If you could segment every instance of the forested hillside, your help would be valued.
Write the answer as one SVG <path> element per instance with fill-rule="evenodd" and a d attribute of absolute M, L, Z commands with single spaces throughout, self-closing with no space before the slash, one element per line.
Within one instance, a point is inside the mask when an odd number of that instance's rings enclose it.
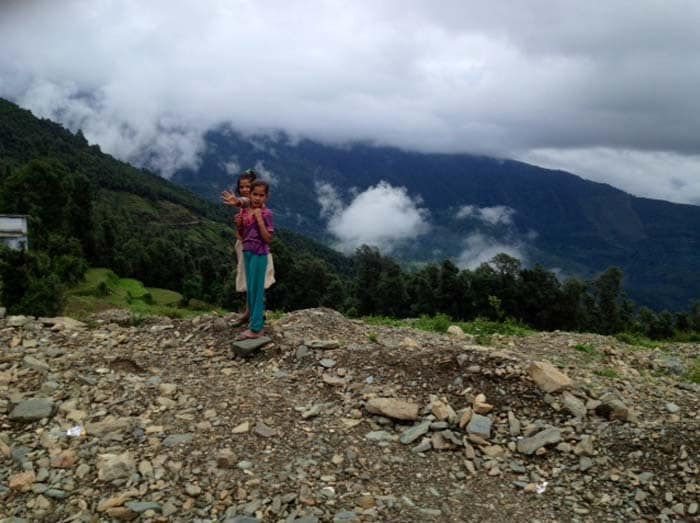
<path fill-rule="evenodd" d="M 152 173 L 134 168 L 101 152 L 97 145 L 90 146 L 80 132 L 73 134 L 52 121 L 36 119 L 30 112 L 0 98 L 0 213 L 29 214 L 30 250 L 28 254 L 7 252 L 4 257 L 3 300 L 13 309 L 41 314 L 57 313 L 61 308 L 60 289 L 79 281 L 87 265 L 108 267 L 120 275 L 139 279 L 148 285 L 181 291 L 186 299 L 195 298 L 209 303 L 233 307 L 240 298 L 233 290 L 232 274 L 234 269 L 233 230 L 230 225 L 231 211 L 196 195 Z M 286 307 L 286 294 L 305 295 L 303 289 L 309 286 L 304 274 L 298 274 L 297 263 L 304 271 L 309 264 L 337 279 L 336 272 L 347 276 L 351 271 L 351 261 L 332 250 L 282 229 L 275 240 L 275 249 L 282 278 L 281 290 L 271 296 L 273 306 Z M 302 286 L 302 290 L 294 288 L 294 281 Z"/>

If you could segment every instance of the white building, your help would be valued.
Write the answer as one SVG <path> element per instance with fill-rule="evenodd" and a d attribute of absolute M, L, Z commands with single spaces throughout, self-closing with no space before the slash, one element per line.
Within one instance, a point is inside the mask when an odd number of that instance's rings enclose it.
<path fill-rule="evenodd" d="M 17 250 L 27 250 L 28 246 L 28 226 L 27 221 L 28 217 L 25 215 L 0 215 L 0 242 L 12 249 Z"/>

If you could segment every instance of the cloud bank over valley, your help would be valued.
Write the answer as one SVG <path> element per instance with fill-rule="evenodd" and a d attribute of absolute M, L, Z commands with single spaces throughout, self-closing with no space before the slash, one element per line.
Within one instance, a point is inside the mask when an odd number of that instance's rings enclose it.
<path fill-rule="evenodd" d="M 327 220 L 327 229 L 337 240 L 336 248 L 349 254 L 364 244 L 376 247 L 386 254 L 391 253 L 401 242 L 413 240 L 430 230 L 428 209 L 420 208 L 421 202 L 420 198 L 409 196 L 405 187 L 394 187 L 385 182 L 380 182 L 355 196 L 347 206 L 343 203 L 333 186 L 327 183 L 318 183 L 316 189 L 319 203 L 321 207 L 321 216 Z"/>

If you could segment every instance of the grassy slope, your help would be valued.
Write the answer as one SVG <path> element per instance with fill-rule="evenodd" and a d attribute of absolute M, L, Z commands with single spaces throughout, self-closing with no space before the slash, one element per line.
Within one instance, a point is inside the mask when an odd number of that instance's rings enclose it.
<path fill-rule="evenodd" d="M 153 314 L 174 317 L 190 317 L 201 313 L 201 311 L 179 308 L 179 304 L 182 298 L 181 294 L 165 289 L 145 287 L 140 281 L 129 278 L 119 278 L 113 271 L 103 268 L 92 268 L 85 274 L 85 281 L 74 288 L 70 291 L 65 309 L 65 314 L 79 319 L 83 319 L 95 312 L 112 308 L 120 308 L 127 309 L 136 314 Z"/>

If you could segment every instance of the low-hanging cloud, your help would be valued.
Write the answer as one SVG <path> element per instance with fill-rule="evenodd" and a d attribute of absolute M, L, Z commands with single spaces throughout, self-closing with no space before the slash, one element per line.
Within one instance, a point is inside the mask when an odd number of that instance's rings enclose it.
<path fill-rule="evenodd" d="M 405 187 L 394 187 L 383 181 L 354 196 L 349 205 L 345 206 L 332 186 L 327 183 L 318 184 L 316 188 L 322 216 L 328 219 L 328 231 L 338 239 L 337 247 L 344 252 L 351 252 L 364 244 L 377 247 L 381 252 L 388 253 L 398 246 L 401 242 L 415 238 L 429 231 L 428 211 L 420 206 L 420 198 L 410 196 Z"/>
<path fill-rule="evenodd" d="M 254 169 L 259 178 L 269 183 L 269 185 L 273 186 L 277 185 L 279 181 L 277 175 L 270 169 L 266 168 L 262 160 L 256 161 Z"/>
<path fill-rule="evenodd" d="M 540 149 L 531 151 L 521 160 L 554 169 L 565 169 L 590 180 L 606 183 L 638 196 L 667 200 L 673 202 L 700 205 L 700 155 L 683 155 L 675 153 L 659 153 L 598 147 L 593 149 L 568 150 Z"/>
<path fill-rule="evenodd" d="M 508 242 L 487 236 L 479 232 L 471 233 L 465 240 L 463 250 L 455 262 L 457 266 L 464 269 L 474 269 L 480 266 L 481 264 L 490 262 L 494 256 L 504 253 L 518 259 L 525 265 L 527 261 L 523 244 L 518 241 Z"/>
<path fill-rule="evenodd" d="M 82 0 L 12 0 L 1 3 L 0 93 L 43 117 L 54 118 L 74 130 L 82 128 L 87 139 L 119 158 L 169 174 L 181 167 L 197 168 L 205 131 L 228 123 L 247 134 L 277 130 L 330 143 L 362 140 L 420 151 L 481 153 L 495 156 L 536 159 L 530 153 L 549 151 L 547 165 L 587 175 L 620 186 L 633 193 L 690 202 L 699 202 L 700 130 L 698 87 L 700 83 L 700 3 L 681 0 L 628 2 L 612 0 L 602 3 L 567 0 L 541 0 L 503 4 L 471 0 L 447 0 L 437 3 L 414 0 L 358 1 L 312 0 L 306 3 L 204 0 L 195 3 L 149 2 L 86 2 Z M 633 169 L 627 168 L 626 154 L 614 153 L 600 166 L 585 159 L 601 149 L 632 152 L 637 160 Z M 661 168 L 671 163 L 672 174 Z"/>
<path fill-rule="evenodd" d="M 335 188 L 330 183 L 324 182 L 317 182 L 315 188 L 318 202 L 321 207 L 321 217 L 327 219 L 331 218 L 342 213 L 345 207 Z"/>
<path fill-rule="evenodd" d="M 237 175 L 241 173 L 241 168 L 237 159 L 235 157 L 224 163 L 223 163 L 222 167 L 228 174 L 233 175 Z"/>
<path fill-rule="evenodd" d="M 472 219 L 477 221 L 474 229 L 463 241 L 462 250 L 455 263 L 461 268 L 474 269 L 484 263 L 490 262 L 495 255 L 502 253 L 507 254 L 520 260 L 523 264 L 527 264 L 527 242 L 536 239 L 537 235 L 536 231 L 530 230 L 523 234 L 518 233 L 513 220 L 516 211 L 508 206 L 499 206 L 479 207 L 475 205 L 464 205 L 457 210 L 454 215 L 456 219 Z"/>
<path fill-rule="evenodd" d="M 513 216 L 516 210 L 506 206 L 479 207 L 474 205 L 464 205 L 458 209 L 454 216 L 458 219 L 461 219 L 469 217 L 474 218 L 484 223 L 491 225 L 511 225 Z"/>

